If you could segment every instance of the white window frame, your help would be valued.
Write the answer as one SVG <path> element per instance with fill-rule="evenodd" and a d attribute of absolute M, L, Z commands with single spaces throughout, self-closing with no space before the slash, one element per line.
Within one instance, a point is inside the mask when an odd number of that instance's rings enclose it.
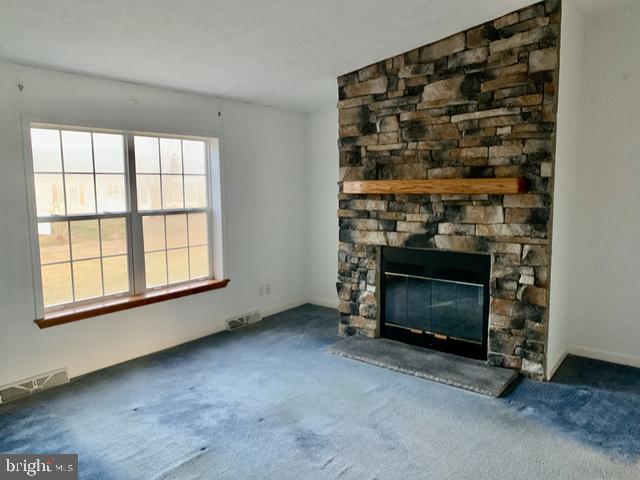
<path fill-rule="evenodd" d="M 97 126 L 92 122 L 72 121 L 63 121 L 23 115 L 22 119 L 25 166 L 29 214 L 30 249 L 34 290 L 34 303 L 36 319 L 46 318 L 46 313 L 87 305 L 104 303 L 111 299 L 182 286 L 208 279 L 224 279 L 224 263 L 225 253 L 223 237 L 223 226 L 222 203 L 224 197 L 221 178 L 222 173 L 220 136 L 211 132 L 194 134 L 177 131 L 166 133 L 167 129 L 160 131 L 146 131 L 134 129 L 119 129 Z M 119 134 L 124 136 L 125 187 L 126 211 L 113 213 L 51 215 L 47 217 L 38 217 L 35 190 L 35 174 L 33 164 L 31 140 L 31 128 L 45 128 L 62 130 Z M 38 231 L 38 222 L 68 221 L 89 219 L 118 218 L 125 217 L 127 232 L 127 256 L 130 291 L 45 308 L 42 283 Z M 134 136 L 141 136 L 187 140 L 196 140 L 205 142 L 206 190 L 207 207 L 202 208 L 161 209 L 148 211 L 138 211 L 137 202 Z M 150 288 L 146 288 L 145 275 L 145 264 L 142 225 L 142 217 L 155 215 L 186 214 L 207 211 L 209 276 Z"/>

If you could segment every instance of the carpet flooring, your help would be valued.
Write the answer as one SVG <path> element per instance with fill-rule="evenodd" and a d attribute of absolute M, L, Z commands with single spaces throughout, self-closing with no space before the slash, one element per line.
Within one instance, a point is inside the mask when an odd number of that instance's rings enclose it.
<path fill-rule="evenodd" d="M 554 382 L 545 384 L 523 380 L 503 398 L 494 399 L 327 353 L 326 348 L 338 340 L 336 311 L 308 305 L 267 318 L 262 323 L 234 332 L 226 332 L 81 377 L 64 386 L 0 407 L 0 452 L 79 453 L 81 479 L 421 479 L 640 479 L 640 374 L 638 370 L 570 357 L 560 370 Z"/>

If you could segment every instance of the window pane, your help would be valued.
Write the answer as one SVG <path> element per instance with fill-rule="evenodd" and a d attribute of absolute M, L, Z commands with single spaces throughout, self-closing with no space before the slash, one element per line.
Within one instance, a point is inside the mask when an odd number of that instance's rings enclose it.
<path fill-rule="evenodd" d="M 65 182 L 67 206 L 67 214 L 82 214 L 95 213 L 94 179 L 92 174 L 65 174 Z"/>
<path fill-rule="evenodd" d="M 150 288 L 167 284 L 165 251 L 160 252 L 145 253 L 145 266 L 146 286 Z"/>
<path fill-rule="evenodd" d="M 102 255 L 105 256 L 121 254 L 127 254 L 126 222 L 125 218 L 114 218 L 112 219 L 104 219 L 100 220 L 101 224 Z"/>
<path fill-rule="evenodd" d="M 102 281 L 100 259 L 92 259 L 73 262 L 73 270 L 75 294 L 76 301 L 99 297 L 103 295 L 102 288 Z"/>
<path fill-rule="evenodd" d="M 207 206 L 206 189 L 206 176 L 184 176 L 185 184 L 185 199 L 187 208 L 199 208 Z"/>
<path fill-rule="evenodd" d="M 126 210 L 126 201 L 125 178 L 124 174 L 96 174 L 97 202 L 98 212 L 120 212 Z"/>
<path fill-rule="evenodd" d="M 38 232 L 40 252 L 40 260 L 41 264 L 66 261 L 70 260 L 69 251 L 68 222 L 48 222 L 38 224 Z"/>
<path fill-rule="evenodd" d="M 159 162 L 158 139 L 154 137 L 145 137 L 135 136 L 134 141 L 136 173 L 159 173 Z"/>
<path fill-rule="evenodd" d="M 189 214 L 188 218 L 189 230 L 189 244 L 193 246 L 194 245 L 204 244 L 208 243 L 208 234 L 207 213 L 195 213 L 193 214 Z"/>
<path fill-rule="evenodd" d="M 71 271 L 70 263 L 62 263 L 60 264 L 46 265 L 42 266 L 41 271 L 44 305 L 46 307 L 72 302 L 73 300 L 72 292 Z"/>
<path fill-rule="evenodd" d="M 33 162 L 34 172 L 62 172 L 62 167 L 60 144 L 60 136 L 58 130 L 40 129 L 31 129 L 31 141 Z"/>
<path fill-rule="evenodd" d="M 182 215 L 166 215 L 167 248 L 187 247 L 187 226 L 186 215 L 182 214 Z"/>
<path fill-rule="evenodd" d="M 93 143 L 95 167 L 95 172 L 108 173 L 124 173 L 124 139 L 123 135 L 117 134 L 93 133 Z"/>
<path fill-rule="evenodd" d="M 66 131 L 62 131 L 62 140 L 64 168 L 65 172 L 93 172 L 92 146 L 90 133 L 86 132 Z"/>
<path fill-rule="evenodd" d="M 147 216 L 143 217 L 143 225 L 144 251 L 146 252 L 165 249 L 165 243 L 164 216 L 159 215 L 157 216 Z"/>
<path fill-rule="evenodd" d="M 127 255 L 113 257 L 103 258 L 104 295 L 111 295 L 129 291 L 129 285 L 128 270 Z"/>
<path fill-rule="evenodd" d="M 182 164 L 181 141 L 177 139 L 168 139 L 160 138 L 160 145 L 161 171 L 164 174 L 172 174 L 170 173 L 178 174 L 182 173 Z"/>
<path fill-rule="evenodd" d="M 195 247 L 189 247 L 191 279 L 199 278 L 209 276 L 208 246 L 199 246 Z"/>
<path fill-rule="evenodd" d="M 162 189 L 163 209 L 184 208 L 182 175 L 162 175 Z"/>
<path fill-rule="evenodd" d="M 172 250 L 167 251 L 168 275 L 168 279 L 169 283 L 175 283 L 189 280 L 189 272 L 188 253 L 186 248 L 182 249 Z"/>
<path fill-rule="evenodd" d="M 37 210 L 37 216 L 65 215 L 64 204 L 64 197 L 63 176 L 60 174 L 36 174 L 34 176 L 35 191 Z"/>
<path fill-rule="evenodd" d="M 74 260 L 98 257 L 100 256 L 100 247 L 99 240 L 98 219 L 93 220 L 72 221 L 70 225 L 71 233 L 72 256 Z"/>
<path fill-rule="evenodd" d="M 161 208 L 161 204 L 160 175 L 137 175 L 137 192 L 138 210 L 156 210 Z"/>
<path fill-rule="evenodd" d="M 183 140 L 182 145 L 183 150 L 184 173 L 187 174 L 206 174 L 205 161 L 206 156 L 205 151 L 205 143 L 202 141 L 197 141 Z"/>

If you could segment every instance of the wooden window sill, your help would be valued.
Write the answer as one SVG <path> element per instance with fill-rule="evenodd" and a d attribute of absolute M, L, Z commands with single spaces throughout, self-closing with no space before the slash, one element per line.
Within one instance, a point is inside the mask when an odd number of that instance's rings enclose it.
<path fill-rule="evenodd" d="M 226 279 L 220 280 L 210 279 L 152 291 L 141 294 L 117 298 L 95 303 L 70 308 L 45 314 L 45 318 L 34 320 L 41 329 L 72 322 L 105 314 L 124 310 L 208 291 L 226 287 L 230 280 Z"/>

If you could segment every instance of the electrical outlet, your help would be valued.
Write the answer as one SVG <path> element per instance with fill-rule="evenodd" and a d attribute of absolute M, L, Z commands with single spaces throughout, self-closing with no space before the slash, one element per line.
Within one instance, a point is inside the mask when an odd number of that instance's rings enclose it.
<path fill-rule="evenodd" d="M 271 293 L 271 285 L 270 283 L 266 283 L 265 286 L 265 293 L 268 295 L 272 294 Z"/>
<path fill-rule="evenodd" d="M 264 295 L 264 287 L 265 286 L 261 285 L 259 287 L 259 297 L 263 297 Z"/>

